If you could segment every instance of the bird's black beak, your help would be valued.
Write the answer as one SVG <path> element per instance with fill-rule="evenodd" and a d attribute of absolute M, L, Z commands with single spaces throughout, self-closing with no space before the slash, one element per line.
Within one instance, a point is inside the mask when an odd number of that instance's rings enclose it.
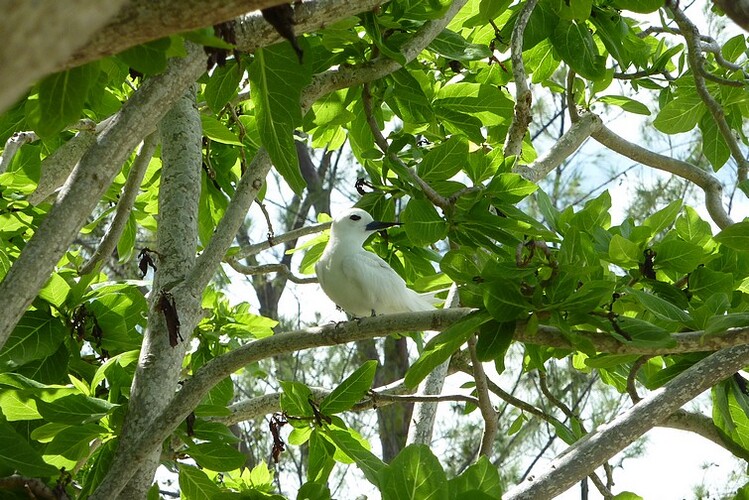
<path fill-rule="evenodd" d="M 368 224 L 364 228 L 368 231 L 375 231 L 382 230 L 394 226 L 401 225 L 401 223 L 395 222 L 389 222 L 373 221 Z"/>

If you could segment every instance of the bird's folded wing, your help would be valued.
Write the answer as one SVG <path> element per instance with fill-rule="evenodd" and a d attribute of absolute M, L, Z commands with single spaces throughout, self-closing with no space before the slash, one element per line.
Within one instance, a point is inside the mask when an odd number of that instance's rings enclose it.
<path fill-rule="evenodd" d="M 344 258 L 341 265 L 341 269 L 344 275 L 353 282 L 356 286 L 362 290 L 362 294 L 377 299 L 381 299 L 383 293 L 401 288 L 405 288 L 405 281 L 383 260 L 375 254 L 367 251 L 362 251 Z"/>

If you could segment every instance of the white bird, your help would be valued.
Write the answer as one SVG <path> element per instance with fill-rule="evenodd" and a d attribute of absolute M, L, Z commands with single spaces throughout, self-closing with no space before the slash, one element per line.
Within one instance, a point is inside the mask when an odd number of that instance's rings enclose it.
<path fill-rule="evenodd" d="M 315 266 L 316 275 L 324 292 L 336 305 L 354 317 L 364 317 L 372 315 L 419 311 L 433 309 L 435 300 L 431 294 L 422 295 L 408 288 L 403 278 L 392 269 L 388 263 L 375 254 L 366 250 L 361 246 L 372 233 L 400 223 L 375 221 L 370 214 L 361 209 L 352 208 L 334 220 L 331 227 L 329 240 L 321 257 Z"/>

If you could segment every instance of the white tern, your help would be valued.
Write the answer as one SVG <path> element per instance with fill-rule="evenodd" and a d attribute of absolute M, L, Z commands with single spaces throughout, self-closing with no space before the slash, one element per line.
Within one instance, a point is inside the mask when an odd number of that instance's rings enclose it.
<path fill-rule="evenodd" d="M 419 311 L 433 309 L 435 300 L 431 294 L 422 295 L 408 288 L 402 277 L 385 261 L 375 254 L 366 250 L 361 246 L 372 233 L 400 223 L 375 221 L 371 215 L 362 209 L 353 208 L 338 216 L 332 223 L 329 240 L 321 257 L 315 266 L 316 275 L 324 292 L 333 302 L 347 313 L 355 317 L 364 317 L 372 315 Z"/>

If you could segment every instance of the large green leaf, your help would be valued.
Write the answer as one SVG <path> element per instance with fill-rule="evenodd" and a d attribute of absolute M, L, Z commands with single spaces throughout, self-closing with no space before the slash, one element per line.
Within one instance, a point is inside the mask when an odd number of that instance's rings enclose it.
<path fill-rule="evenodd" d="M 727 162 L 730 157 L 730 150 L 713 117 L 709 113 L 705 113 L 699 123 L 699 127 L 702 133 L 702 151 L 716 172 Z"/>
<path fill-rule="evenodd" d="M 683 273 L 687 273 L 692 271 L 700 264 L 704 262 L 706 255 L 702 247 L 692 243 L 676 240 L 668 240 L 658 245 L 654 248 L 656 252 L 655 263 L 658 268 L 668 270 L 672 270 Z"/>
<path fill-rule="evenodd" d="M 410 241 L 416 246 L 427 246 L 445 238 L 448 231 L 448 224 L 437 212 L 432 204 L 425 200 L 417 199 L 413 199 L 408 204 L 402 215 L 402 219 L 404 223 L 404 227 Z"/>
<path fill-rule="evenodd" d="M 449 499 L 447 477 L 438 460 L 427 445 L 409 445 L 400 452 L 387 467 L 380 472 L 381 481 L 380 488 L 383 500 L 410 500 L 414 499 L 433 500 Z"/>
<path fill-rule="evenodd" d="M 446 360 L 467 340 L 468 336 L 476 332 L 481 325 L 491 319 L 485 311 L 475 311 L 449 327 L 429 341 L 421 355 L 407 371 L 404 380 L 407 387 L 414 387 L 430 373 L 437 366 Z"/>
<path fill-rule="evenodd" d="M 640 290 L 629 289 L 628 293 L 634 296 L 640 303 L 646 309 L 651 312 L 657 317 L 664 320 L 676 322 L 688 327 L 693 322 L 688 313 L 677 306 L 657 296 L 646 293 Z"/>
<path fill-rule="evenodd" d="M 445 28 L 428 46 L 429 50 L 448 59 L 454 60 L 462 62 L 467 62 L 485 59 L 491 56 L 491 52 L 486 45 L 473 44 L 468 42 L 459 34 Z M 486 3 L 482 1 L 482 6 Z M 506 0 L 501 1 L 508 3 Z"/>
<path fill-rule="evenodd" d="M 50 402 L 39 400 L 37 406 L 39 412 L 45 420 L 72 425 L 77 425 L 94 422 L 99 420 L 110 412 L 116 406 L 104 400 L 85 396 L 80 394 L 71 394 Z"/>
<path fill-rule="evenodd" d="M 369 481 L 377 487 L 380 481 L 379 477 L 380 471 L 386 467 L 385 463 L 365 447 L 359 439 L 355 438 L 348 429 L 331 428 L 324 431 L 324 436 L 330 440 L 336 447 L 339 450 L 356 463 L 367 479 Z"/>
<path fill-rule="evenodd" d="M 712 388 L 713 412 L 713 421 L 717 427 L 724 441 L 732 452 L 745 460 L 749 460 L 749 399 L 735 379 L 730 379 L 720 383 Z"/>
<path fill-rule="evenodd" d="M 734 249 L 742 251 L 749 249 L 749 220 L 744 220 L 731 225 L 724 229 L 713 238 L 721 244 Z"/>
<path fill-rule="evenodd" d="M 229 471 L 240 468 L 244 465 L 246 459 L 245 455 L 234 446 L 224 443 L 207 442 L 194 445 L 188 447 L 187 452 L 200 466 L 215 471 Z"/>
<path fill-rule="evenodd" d="M 273 46 L 259 49 L 255 52 L 253 61 L 248 70 L 251 84 L 251 97 L 254 107 L 261 139 L 275 167 L 292 189 L 300 194 L 306 185 L 300 171 L 293 133 L 295 128 L 301 124 L 302 118 L 300 103 L 301 90 L 309 83 L 311 76 L 309 64 L 300 65 L 296 54 L 287 41 Z"/>
<path fill-rule="evenodd" d="M 291 381 L 279 381 L 283 391 L 280 401 L 282 410 L 286 413 L 293 416 L 311 416 L 313 415 L 309 400 L 311 396 L 311 390 L 305 385 L 299 382 Z"/>
<path fill-rule="evenodd" d="M 9 370 L 18 367 L 35 360 L 45 358 L 55 352 L 68 333 L 67 328 L 59 319 L 42 310 L 30 310 L 25 313 L 11 334 L 0 352 L 0 372 Z"/>
<path fill-rule="evenodd" d="M 24 437 L 17 433 L 10 424 L 0 421 L 0 463 L 15 470 L 20 474 L 29 477 L 47 477 L 59 475 L 59 471 L 54 467 L 44 462 L 42 458 L 29 444 Z"/>
<path fill-rule="evenodd" d="M 454 136 L 441 144 L 435 147 L 426 154 L 418 167 L 419 176 L 425 181 L 446 180 L 458 173 L 464 166 L 467 162 L 468 154 L 468 143 L 460 136 Z"/>
<path fill-rule="evenodd" d="M 198 500 L 218 498 L 222 493 L 221 489 L 208 477 L 206 473 L 196 467 L 180 464 L 179 469 L 179 484 L 180 490 L 184 498 Z"/>
<path fill-rule="evenodd" d="M 367 392 L 371 389 L 375 374 L 378 362 L 373 360 L 366 362 L 349 376 L 324 399 L 320 405 L 320 411 L 328 415 L 348 410 L 361 400 Z"/>
<path fill-rule="evenodd" d="M 392 85 L 391 92 L 387 93 L 386 101 L 396 114 L 406 122 L 415 123 L 423 123 L 432 122 L 434 113 L 431 108 L 431 104 L 418 82 L 407 70 L 402 69 L 390 75 L 389 81 Z"/>
<path fill-rule="evenodd" d="M 472 491 L 479 491 L 488 495 L 492 498 L 501 498 L 503 491 L 498 469 L 484 456 L 480 456 L 478 460 L 470 466 L 458 476 L 448 481 L 450 494 L 450 498 L 456 498 L 460 493 Z"/>
<path fill-rule="evenodd" d="M 204 93 L 208 106 L 217 114 L 237 93 L 237 89 L 241 80 L 242 72 L 238 63 L 234 60 L 228 60 L 224 66 L 215 67 L 205 87 Z"/>
<path fill-rule="evenodd" d="M 492 86 L 478 83 L 459 82 L 442 87 L 435 96 L 433 104 L 436 108 L 444 108 L 449 110 L 474 116 L 485 126 L 499 125 L 510 121 L 514 108 L 514 104 L 504 92 Z"/>
<path fill-rule="evenodd" d="M 48 76 L 40 83 L 39 94 L 40 119 L 36 129 L 40 136 L 48 136 L 54 134 L 81 117 L 82 111 L 90 89 L 100 72 L 98 63 L 91 63 Z"/>
<path fill-rule="evenodd" d="M 668 134 L 673 134 L 687 132 L 694 128 L 707 109 L 698 95 L 689 95 L 674 99 L 666 104 L 658 114 L 653 123 L 656 128 L 662 132 Z"/>
<path fill-rule="evenodd" d="M 564 61 L 578 74 L 591 80 L 599 80 L 605 78 L 605 58 L 601 56 L 590 32 L 584 22 L 560 20 L 551 36 L 552 43 Z"/>

